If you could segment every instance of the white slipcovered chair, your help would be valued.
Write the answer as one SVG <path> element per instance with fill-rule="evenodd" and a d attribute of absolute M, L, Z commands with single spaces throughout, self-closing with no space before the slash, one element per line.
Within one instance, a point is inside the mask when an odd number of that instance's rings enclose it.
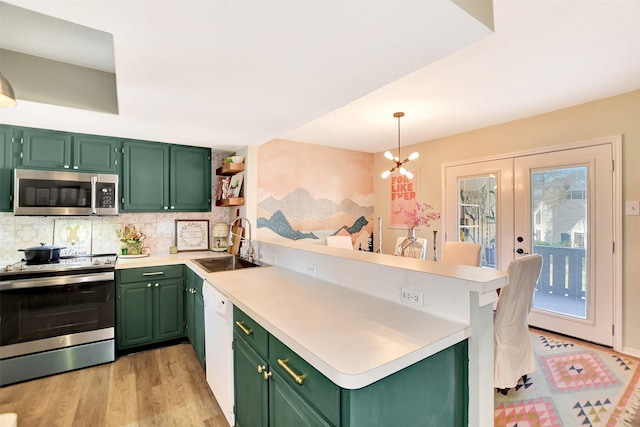
<path fill-rule="evenodd" d="M 421 248 L 413 247 L 405 250 L 403 256 L 415 258 L 423 260 L 426 259 L 427 242 L 427 238 L 417 238 L 416 243 L 422 245 Z M 401 246 L 406 239 L 406 237 L 398 237 L 397 239 L 394 253 L 396 256 L 400 256 Z"/>
<path fill-rule="evenodd" d="M 327 236 L 326 239 L 327 246 L 331 247 L 335 247 L 349 249 L 353 249 L 353 245 L 351 240 L 351 236 L 346 236 Z"/>
<path fill-rule="evenodd" d="M 441 262 L 445 263 L 474 266 L 480 266 L 482 257 L 482 244 L 464 242 L 446 241 L 444 247 Z"/>
<path fill-rule="evenodd" d="M 508 389 L 515 387 L 520 378 L 526 379 L 527 375 L 535 371 L 536 367 L 536 361 L 528 330 L 528 317 L 532 304 L 534 289 L 542 268 L 542 256 L 538 254 L 532 254 L 515 259 L 509 265 L 507 272 L 510 284 L 501 290 L 496 308 L 494 323 L 494 386 L 503 394 L 507 394 Z"/>

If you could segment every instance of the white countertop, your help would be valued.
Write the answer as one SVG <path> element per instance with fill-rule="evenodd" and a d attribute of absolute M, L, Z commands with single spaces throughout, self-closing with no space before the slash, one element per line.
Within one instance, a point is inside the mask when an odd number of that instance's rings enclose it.
<path fill-rule="evenodd" d="M 217 289 L 227 295 L 231 302 L 264 327 L 273 335 L 297 353 L 336 384 L 346 389 L 357 389 L 368 385 L 470 337 L 470 326 L 414 309 L 409 306 L 380 299 L 277 266 L 208 273 L 190 259 L 229 255 L 204 251 L 173 254 L 159 254 L 144 258 L 118 259 L 116 269 L 177 264 L 185 263 L 201 276 L 214 283 Z"/>
<path fill-rule="evenodd" d="M 230 256 L 229 252 L 197 251 L 192 252 L 181 252 L 174 254 L 166 252 L 155 253 L 145 257 L 131 258 L 126 258 L 118 257 L 116 265 L 116 269 L 132 268 L 180 264 L 187 264 L 192 268 L 198 266 L 194 263 L 188 263 L 189 260 L 194 259 L 216 257 Z M 203 275 L 207 274 L 205 270 L 201 270 L 202 274 Z"/>
<path fill-rule="evenodd" d="M 361 388 L 413 364 L 469 337 L 471 327 L 419 311 L 398 303 L 394 303 L 360 293 L 276 266 L 215 273 L 209 275 L 208 280 L 214 282 L 217 288 L 227 294 L 232 303 L 242 310 L 335 383 L 343 388 L 352 389 Z"/>

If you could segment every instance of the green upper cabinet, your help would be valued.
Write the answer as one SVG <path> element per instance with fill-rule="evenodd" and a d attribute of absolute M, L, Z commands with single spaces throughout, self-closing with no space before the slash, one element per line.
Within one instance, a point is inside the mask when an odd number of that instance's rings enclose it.
<path fill-rule="evenodd" d="M 24 129 L 22 136 L 23 147 L 22 160 L 22 166 L 28 168 L 55 169 L 72 169 L 71 156 L 72 136 L 69 134 L 51 131 L 30 129 Z"/>
<path fill-rule="evenodd" d="M 48 169 L 68 169 L 80 172 L 111 173 L 118 173 L 118 164 L 117 160 L 119 143 L 117 139 L 105 137 L 32 129 L 25 129 L 22 133 L 23 148 L 22 159 L 22 166 L 27 168 Z"/>
<path fill-rule="evenodd" d="M 123 199 L 122 210 L 128 212 L 160 212 L 169 210 L 176 211 L 210 211 L 211 178 L 210 149 L 206 148 L 182 146 L 142 141 L 125 141 L 123 145 L 124 150 L 123 169 L 123 185 L 122 189 Z"/>
<path fill-rule="evenodd" d="M 122 191 L 123 199 L 122 210 L 132 212 L 153 212 L 169 210 L 169 180 L 170 148 L 168 144 L 140 141 L 124 141 L 123 146 L 124 151 L 123 162 L 123 178 Z"/>
<path fill-rule="evenodd" d="M 180 146 L 172 145 L 171 150 L 170 183 L 170 204 L 174 210 L 189 211 L 209 211 L 211 206 L 211 156 L 210 149 L 200 147 Z"/>
<path fill-rule="evenodd" d="M 85 172 L 118 173 L 119 166 L 117 158 L 120 141 L 116 139 L 104 137 L 87 135 L 73 136 L 73 168 Z"/>
<path fill-rule="evenodd" d="M 11 204 L 12 186 L 13 179 L 12 178 L 12 130 L 6 127 L 0 126 L 0 212 L 9 212 L 12 208 Z"/>

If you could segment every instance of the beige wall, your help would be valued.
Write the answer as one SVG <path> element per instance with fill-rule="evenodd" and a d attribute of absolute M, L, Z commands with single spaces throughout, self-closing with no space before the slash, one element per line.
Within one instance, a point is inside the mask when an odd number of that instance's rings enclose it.
<path fill-rule="evenodd" d="M 524 119 L 435 140 L 425 142 L 406 148 L 407 153 L 416 150 L 420 152 L 420 157 L 412 166 L 420 169 L 421 189 L 420 200 L 431 202 L 438 211 L 442 211 L 442 164 L 468 159 L 499 155 L 550 146 L 568 144 L 618 134 L 623 135 L 623 200 L 640 200 L 640 89 L 629 93 Z M 640 296 L 640 216 L 623 216 L 623 241 L 621 246 L 623 251 L 623 348 L 633 354 L 640 355 L 640 311 L 636 309 Z M 379 152 L 374 159 L 374 191 L 376 196 L 374 217 L 383 217 L 383 251 L 391 254 L 393 243 L 404 231 L 386 228 L 388 206 L 387 202 L 388 182 L 378 176 L 387 166 L 388 161 Z M 429 237 L 431 247 L 432 230 L 426 230 L 418 237 Z M 432 229 L 441 230 L 441 222 L 432 225 Z M 433 253 L 431 249 L 426 259 L 432 259 Z"/>

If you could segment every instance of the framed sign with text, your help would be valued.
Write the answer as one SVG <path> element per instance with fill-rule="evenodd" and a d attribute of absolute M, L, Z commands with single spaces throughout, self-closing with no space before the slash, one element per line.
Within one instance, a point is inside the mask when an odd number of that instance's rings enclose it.
<path fill-rule="evenodd" d="M 399 208 L 403 204 L 410 201 L 414 202 L 418 200 L 420 192 L 420 170 L 412 170 L 413 178 L 409 179 L 404 175 L 396 174 L 389 176 L 389 223 L 388 227 L 393 228 L 407 228 L 407 225 L 400 215 L 394 214 Z"/>
<path fill-rule="evenodd" d="M 209 220 L 175 220 L 176 228 L 176 245 L 178 251 L 200 251 L 209 249 Z"/>

